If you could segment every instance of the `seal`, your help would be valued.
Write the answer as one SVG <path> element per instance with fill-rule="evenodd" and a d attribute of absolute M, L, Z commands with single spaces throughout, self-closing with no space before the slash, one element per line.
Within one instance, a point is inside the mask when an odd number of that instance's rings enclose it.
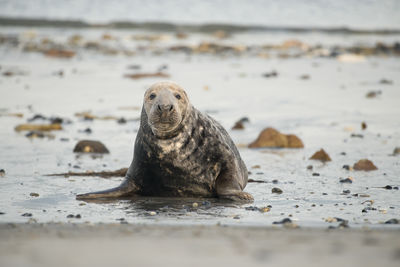
<path fill-rule="evenodd" d="M 124 197 L 132 195 L 176 197 L 215 197 L 235 201 L 252 201 L 253 197 L 249 193 L 243 192 L 248 180 L 248 174 L 247 169 L 234 143 L 226 131 L 219 123 L 209 116 L 202 113 L 192 106 L 184 89 L 174 82 L 167 81 L 156 83 L 146 90 L 141 115 L 140 126 L 135 140 L 133 160 L 122 183 L 117 187 L 107 190 L 76 195 L 76 199 L 115 198 Z"/>

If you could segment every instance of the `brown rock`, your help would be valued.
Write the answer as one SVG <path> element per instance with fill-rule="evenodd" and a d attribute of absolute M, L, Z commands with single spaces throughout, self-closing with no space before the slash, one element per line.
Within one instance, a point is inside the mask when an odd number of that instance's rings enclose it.
<path fill-rule="evenodd" d="M 52 49 L 45 51 L 44 54 L 49 57 L 60 58 L 71 58 L 75 56 L 76 52 L 68 50 L 63 50 Z"/>
<path fill-rule="evenodd" d="M 367 128 L 367 123 L 366 122 L 362 122 L 361 124 L 361 128 L 362 130 L 366 130 Z"/>
<path fill-rule="evenodd" d="M 241 121 L 237 121 L 239 122 L 236 122 L 232 128 L 232 130 L 241 130 L 245 128 L 242 122 Z"/>
<path fill-rule="evenodd" d="M 162 78 L 169 78 L 170 76 L 171 75 L 161 72 L 158 72 L 154 73 L 144 73 L 130 74 L 126 74 L 125 77 L 128 78 L 134 79 L 149 78 L 157 77 Z"/>
<path fill-rule="evenodd" d="M 109 153 L 109 151 L 102 143 L 98 141 L 88 140 L 80 140 L 76 145 L 73 151 L 73 152 L 78 153 Z"/>
<path fill-rule="evenodd" d="M 396 147 L 393 152 L 393 155 L 397 155 L 400 154 L 400 147 Z"/>
<path fill-rule="evenodd" d="M 58 130 L 62 130 L 62 128 L 61 124 L 56 123 L 54 124 L 22 124 L 18 125 L 15 127 L 15 131 L 19 132 L 22 131 L 47 131 Z"/>
<path fill-rule="evenodd" d="M 302 142 L 296 135 L 290 134 L 288 135 L 286 135 L 288 142 L 288 147 L 293 148 L 303 148 L 304 146 Z"/>
<path fill-rule="evenodd" d="M 354 170 L 370 171 L 379 169 L 373 164 L 373 162 L 367 159 L 362 159 L 353 165 Z"/>
<path fill-rule="evenodd" d="M 320 150 L 314 153 L 310 158 L 312 160 L 318 160 L 324 162 L 331 161 L 331 159 L 329 155 L 322 149 L 320 149 Z"/>
<path fill-rule="evenodd" d="M 278 148 L 300 148 L 304 147 L 303 143 L 302 142 L 297 136 L 293 135 L 289 135 L 281 134 L 280 132 L 273 128 L 265 128 L 259 135 L 255 141 L 251 143 L 248 147 L 251 148 L 269 147 Z"/>

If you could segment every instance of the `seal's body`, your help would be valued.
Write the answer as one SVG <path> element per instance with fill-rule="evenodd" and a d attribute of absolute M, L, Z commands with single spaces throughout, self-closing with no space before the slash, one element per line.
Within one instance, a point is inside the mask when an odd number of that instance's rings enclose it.
<path fill-rule="evenodd" d="M 185 197 L 217 197 L 234 200 L 243 200 L 248 201 L 253 199 L 251 195 L 242 191 L 247 183 L 247 170 L 236 147 L 226 131 L 220 124 L 207 115 L 201 113 L 191 105 L 185 92 L 179 85 L 171 82 L 159 82 L 146 91 L 141 117 L 140 127 L 135 141 L 134 156 L 124 181 L 120 186 L 109 190 L 77 195 L 77 199 L 120 197 L 131 195 Z"/>

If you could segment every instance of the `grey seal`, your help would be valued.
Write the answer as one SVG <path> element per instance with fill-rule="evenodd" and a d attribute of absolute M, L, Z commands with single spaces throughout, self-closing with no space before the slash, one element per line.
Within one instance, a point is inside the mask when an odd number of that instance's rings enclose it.
<path fill-rule="evenodd" d="M 132 195 L 176 197 L 216 197 L 236 201 L 253 201 L 252 195 L 243 191 L 247 183 L 248 177 L 247 169 L 234 143 L 226 131 L 219 123 L 209 116 L 202 113 L 192 106 L 184 89 L 174 82 L 165 81 L 156 83 L 146 90 L 141 115 L 140 126 L 135 140 L 133 160 L 122 183 L 117 187 L 107 190 L 76 195 L 76 199 L 115 198 L 124 197 Z"/>

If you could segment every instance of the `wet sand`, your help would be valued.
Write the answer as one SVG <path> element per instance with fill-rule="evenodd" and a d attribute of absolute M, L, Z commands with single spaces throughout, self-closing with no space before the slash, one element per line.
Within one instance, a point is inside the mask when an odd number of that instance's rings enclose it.
<path fill-rule="evenodd" d="M 252 227 L 194 226 L 165 226 L 108 224 L 104 225 L 64 224 L 0 224 L 0 265 L 12 267 L 17 266 L 205 266 L 361 266 L 398 266 L 400 259 L 400 232 L 396 230 L 353 230 L 287 229 Z"/>

